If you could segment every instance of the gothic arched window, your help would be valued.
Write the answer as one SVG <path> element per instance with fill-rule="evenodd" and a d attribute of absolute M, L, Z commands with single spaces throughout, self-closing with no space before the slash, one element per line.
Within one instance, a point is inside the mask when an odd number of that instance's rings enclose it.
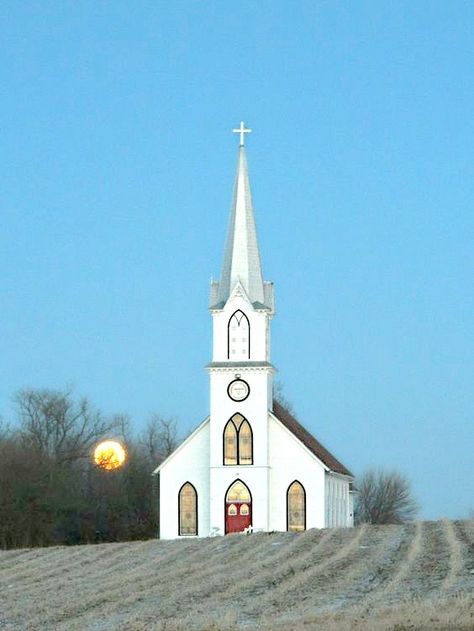
<path fill-rule="evenodd" d="M 235 425 L 233 421 L 229 420 L 225 427 L 224 432 L 224 465 L 234 465 L 238 464 L 238 459 L 237 452 L 238 454 L 237 437 L 238 433 Z"/>
<path fill-rule="evenodd" d="M 197 493 L 195 487 L 190 482 L 186 482 L 181 488 L 178 495 L 179 530 L 179 536 L 193 535 L 196 536 L 198 533 L 197 508 Z"/>
<path fill-rule="evenodd" d="M 305 490 L 301 483 L 295 480 L 288 488 L 287 493 L 287 531 L 304 531 L 306 528 L 306 497 Z"/>
<path fill-rule="evenodd" d="M 244 312 L 238 309 L 230 318 L 228 324 L 228 359 L 235 360 L 250 359 L 250 324 L 248 319 Z"/>
<path fill-rule="evenodd" d="M 238 464 L 244 465 L 247 464 L 252 464 L 253 459 L 252 446 L 252 431 L 250 425 L 246 419 L 241 424 L 238 433 Z"/>
<path fill-rule="evenodd" d="M 224 429 L 223 440 L 224 452 L 223 465 L 249 465 L 253 464 L 253 436 L 251 427 L 247 420 L 240 414 L 236 412 L 227 423 Z"/>
<path fill-rule="evenodd" d="M 244 502 L 247 509 L 248 509 L 248 505 L 251 501 L 251 497 L 250 492 L 247 486 L 240 480 L 236 480 L 230 487 L 227 492 L 226 497 L 226 502 L 230 502 L 237 503 Z"/>

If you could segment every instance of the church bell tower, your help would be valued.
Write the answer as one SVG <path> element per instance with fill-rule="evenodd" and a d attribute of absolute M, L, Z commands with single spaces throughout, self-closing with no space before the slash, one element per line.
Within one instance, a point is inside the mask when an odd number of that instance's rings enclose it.
<path fill-rule="evenodd" d="M 210 526 L 222 532 L 240 531 L 246 523 L 257 529 L 269 530 L 269 511 L 268 414 L 272 407 L 272 379 L 274 371 L 270 355 L 270 321 L 274 314 L 273 284 L 263 280 L 244 141 L 245 135 L 251 131 L 241 123 L 240 128 L 233 131 L 240 134 L 237 168 L 228 231 L 220 280 L 211 283 L 210 307 L 213 323 L 212 361 L 207 366 L 210 376 Z M 226 512 L 223 514 L 223 497 L 226 503 Z"/>

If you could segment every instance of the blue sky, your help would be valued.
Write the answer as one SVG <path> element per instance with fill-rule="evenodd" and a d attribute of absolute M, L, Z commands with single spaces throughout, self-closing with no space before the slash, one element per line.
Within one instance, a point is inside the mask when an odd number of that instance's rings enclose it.
<path fill-rule="evenodd" d="M 356 474 L 371 466 L 399 469 L 411 479 L 425 518 L 460 517 L 474 509 L 473 349 L 473 271 L 474 3 L 468 2 L 90 2 L 5 1 L 0 10 L 0 107 L 2 150 L 0 154 L 0 414 L 12 419 L 11 394 L 24 386 L 60 388 L 69 383 L 107 413 L 129 412 L 138 430 L 152 411 L 178 416 L 183 433 L 202 419 L 208 412 L 208 380 L 204 367 L 210 355 L 209 279 L 220 271 L 237 154 L 237 139 L 229 131 L 243 119 L 254 131 L 246 143 L 265 278 L 275 282 L 278 313 L 273 323 L 273 360 L 301 421 Z"/>

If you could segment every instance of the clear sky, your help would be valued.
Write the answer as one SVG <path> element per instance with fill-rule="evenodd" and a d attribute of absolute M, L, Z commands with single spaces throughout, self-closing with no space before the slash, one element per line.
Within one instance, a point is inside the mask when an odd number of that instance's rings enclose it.
<path fill-rule="evenodd" d="M 247 151 L 265 279 L 274 281 L 278 312 L 273 322 L 273 362 L 301 421 L 356 474 L 371 466 L 399 469 L 411 479 L 425 518 L 466 516 L 474 508 L 473 163 L 474 115 L 474 3 L 467 1 L 278 2 L 89 1 L 5 0 L 0 9 L 0 156 L 0 414 L 12 419 L 11 394 L 25 386 L 59 388 L 71 383 L 106 413 L 129 412 L 138 430 L 152 411 L 177 416 L 184 433 L 208 413 L 208 378 L 204 368 L 210 357 L 209 279 L 220 271 L 239 141 L 230 131 L 243 119 L 252 129 Z"/>

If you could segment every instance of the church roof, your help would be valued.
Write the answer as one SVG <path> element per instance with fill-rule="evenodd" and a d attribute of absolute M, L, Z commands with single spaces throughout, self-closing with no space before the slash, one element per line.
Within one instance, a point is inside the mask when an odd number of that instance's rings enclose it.
<path fill-rule="evenodd" d="M 258 308 L 267 308 L 273 310 L 273 285 L 269 283 L 264 283 L 263 279 L 251 193 L 245 147 L 241 144 L 239 151 L 233 198 L 230 215 L 227 238 L 220 281 L 213 281 L 211 288 L 211 308 L 223 308 L 237 283 L 241 284 L 248 296 L 251 303 Z"/>
<path fill-rule="evenodd" d="M 353 477 L 353 474 L 341 463 L 318 441 L 304 428 L 288 410 L 275 400 L 273 400 L 273 413 L 276 418 L 304 444 L 308 449 L 332 471 L 334 472 Z"/>

